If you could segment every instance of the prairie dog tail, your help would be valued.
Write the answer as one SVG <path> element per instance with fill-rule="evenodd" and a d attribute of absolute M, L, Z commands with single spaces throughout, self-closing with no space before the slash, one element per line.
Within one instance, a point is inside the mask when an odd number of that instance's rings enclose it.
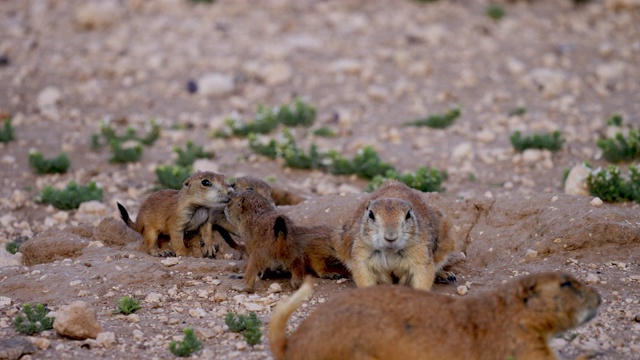
<path fill-rule="evenodd" d="M 128 227 L 133 229 L 134 228 L 134 224 L 129 215 L 127 211 L 124 206 L 117 202 L 117 205 L 122 219 Z"/>
<path fill-rule="evenodd" d="M 287 345 L 286 330 L 286 323 L 291 315 L 302 303 L 306 298 L 312 294 L 313 290 L 313 281 L 311 276 L 307 276 L 304 281 L 303 285 L 288 299 L 279 303 L 276 307 L 269 325 L 269 332 L 268 336 L 271 350 L 276 360 L 284 360 Z"/>

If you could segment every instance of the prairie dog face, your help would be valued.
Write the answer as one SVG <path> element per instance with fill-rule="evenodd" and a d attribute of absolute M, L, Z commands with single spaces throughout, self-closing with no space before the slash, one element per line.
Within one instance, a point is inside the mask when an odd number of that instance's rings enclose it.
<path fill-rule="evenodd" d="M 230 199 L 229 194 L 234 190 L 226 184 L 224 176 L 211 172 L 197 172 L 192 175 L 184 182 L 183 187 L 180 192 L 187 195 L 185 196 L 196 205 L 205 206 L 211 206 L 223 203 L 227 203 Z"/>
<path fill-rule="evenodd" d="M 364 238 L 374 249 L 389 252 L 397 252 L 405 248 L 411 240 L 419 237 L 419 225 L 410 203 L 404 200 L 397 198 L 381 198 L 369 202 L 365 208 L 361 225 Z"/>
<path fill-rule="evenodd" d="M 581 283 L 571 275 L 564 273 L 550 273 L 531 281 L 523 279 L 521 286 L 522 299 L 527 309 L 532 312 L 531 325 L 542 328 L 550 328 L 559 333 L 583 324 L 594 318 L 597 314 L 597 309 L 600 304 L 601 299 L 597 291 L 592 288 Z"/>
<path fill-rule="evenodd" d="M 267 199 L 274 207 L 275 205 L 272 199 L 271 194 L 271 189 L 270 185 L 261 179 L 253 176 L 242 176 L 231 181 L 230 184 L 234 191 L 239 192 L 243 190 L 248 190 L 250 189 L 255 191 Z"/>

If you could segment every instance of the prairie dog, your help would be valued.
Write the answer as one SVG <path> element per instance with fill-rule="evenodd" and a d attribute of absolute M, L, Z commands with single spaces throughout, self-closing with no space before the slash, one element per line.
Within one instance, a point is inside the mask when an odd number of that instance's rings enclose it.
<path fill-rule="evenodd" d="M 338 256 L 350 270 L 358 287 L 397 283 L 415 288 L 427 290 L 431 288 L 440 265 L 433 259 L 437 255 L 442 263 L 447 257 L 439 254 L 447 249 L 442 248 L 438 253 L 438 239 L 441 226 L 439 219 L 414 191 L 402 183 L 390 180 L 374 191 L 369 199 L 360 204 L 352 218 L 346 222 L 339 236 L 334 236 L 334 245 Z"/>
<path fill-rule="evenodd" d="M 568 273 L 548 272 L 521 277 L 495 290 L 464 298 L 456 297 L 397 286 L 380 286 L 345 290 L 318 307 L 292 334 L 288 340 L 286 336 L 286 320 L 312 290 L 306 282 L 291 298 L 277 306 L 269 326 L 269 344 L 276 360 L 293 359 L 319 360 L 324 359 L 463 359 L 467 360 L 496 359 L 545 360 L 558 359 L 548 345 L 548 340 L 553 336 L 583 324 L 595 317 L 600 303 L 600 296 L 593 288 L 583 285 Z"/>
<path fill-rule="evenodd" d="M 223 175 L 210 172 L 196 172 L 186 179 L 181 190 L 174 190 L 170 189 L 158 191 L 151 194 L 141 206 L 135 223 L 131 220 L 124 206 L 118 203 L 118 207 L 123 221 L 130 227 L 144 236 L 145 248 L 151 256 L 185 256 L 187 252 L 184 242 L 184 232 L 199 232 L 204 242 L 212 242 L 212 229 L 210 225 L 211 207 L 220 206 L 229 201 L 230 190 Z M 163 234 L 169 236 L 171 250 L 162 251 L 158 245 L 158 237 Z"/>
<path fill-rule="evenodd" d="M 274 205 L 263 196 L 250 189 L 233 194 L 225 210 L 228 221 L 238 229 L 238 233 L 244 242 L 248 259 L 244 277 L 244 286 L 236 289 L 242 291 L 253 292 L 257 275 L 269 269 L 278 269 L 291 272 L 291 286 L 295 288 L 299 287 L 308 268 L 319 276 L 326 277 L 332 277 L 342 275 L 339 271 L 333 272 L 332 266 L 338 262 L 331 244 L 331 234 L 333 229 L 327 226 L 297 227 L 288 217 L 278 212 Z"/>

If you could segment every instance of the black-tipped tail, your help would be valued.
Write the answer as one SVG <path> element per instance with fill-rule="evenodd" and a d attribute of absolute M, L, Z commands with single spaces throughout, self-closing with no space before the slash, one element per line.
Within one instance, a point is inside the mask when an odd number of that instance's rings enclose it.
<path fill-rule="evenodd" d="M 127 211 L 124 206 L 117 202 L 117 205 L 122 219 L 128 227 L 133 228 L 134 223 L 133 222 L 130 217 Z"/>

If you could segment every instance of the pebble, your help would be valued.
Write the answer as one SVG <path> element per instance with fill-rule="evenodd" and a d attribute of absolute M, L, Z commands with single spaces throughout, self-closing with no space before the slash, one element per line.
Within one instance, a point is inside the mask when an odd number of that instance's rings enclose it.
<path fill-rule="evenodd" d="M 145 302 L 154 303 L 158 303 L 162 300 L 163 296 L 161 294 L 153 292 L 152 292 L 148 294 L 144 300 Z"/>
<path fill-rule="evenodd" d="M 46 338 L 40 337 L 29 337 L 29 339 L 33 345 L 34 345 L 40 350 L 45 350 L 49 348 L 51 344 L 50 340 Z"/>
<path fill-rule="evenodd" d="M 133 340 L 136 341 L 142 341 L 144 338 L 144 334 L 141 330 L 137 329 L 134 329 L 132 334 L 133 336 Z"/>
<path fill-rule="evenodd" d="M 41 112 L 46 112 L 50 108 L 55 107 L 60 100 L 62 95 L 60 90 L 56 87 L 52 86 L 48 86 L 41 90 L 38 95 L 37 100 L 37 105 Z"/>
<path fill-rule="evenodd" d="M 600 281 L 599 277 L 594 274 L 588 274 L 585 280 L 587 284 L 596 284 Z"/>
<path fill-rule="evenodd" d="M 591 205 L 595 207 L 601 207 L 603 205 L 603 201 L 598 197 L 594 197 L 590 202 L 590 206 Z"/>
<path fill-rule="evenodd" d="M 117 21 L 122 14 L 122 10 L 123 10 L 118 1 L 114 0 L 101 0 L 99 1 L 91 1 L 83 3 L 75 9 L 75 21 L 80 26 L 87 29 L 93 29 L 106 27 Z"/>
<path fill-rule="evenodd" d="M 83 340 L 89 338 L 95 338 L 103 329 L 97 320 L 96 310 L 88 303 L 81 301 L 75 301 L 68 305 L 63 306 L 55 312 L 55 320 L 53 326 L 56 331 L 60 334 L 71 338 Z"/>
<path fill-rule="evenodd" d="M 4 296 L 0 296 L 0 309 L 4 308 L 11 305 L 12 303 L 12 299 L 9 297 Z"/>
<path fill-rule="evenodd" d="M 166 258 L 160 261 L 162 264 L 168 267 L 171 267 L 176 265 L 180 263 L 180 258 L 176 257 L 168 257 L 170 258 Z"/>
<path fill-rule="evenodd" d="M 456 162 L 460 162 L 466 160 L 472 160 L 474 156 L 473 151 L 473 146 L 469 142 L 464 142 L 457 145 L 453 150 L 451 156 L 452 161 Z"/>
<path fill-rule="evenodd" d="M 232 76 L 227 75 L 219 73 L 210 73 L 202 76 L 198 81 L 198 88 L 200 93 L 205 96 L 217 97 L 220 96 L 227 95 L 233 92 L 235 87 L 234 81 Z"/>
<path fill-rule="evenodd" d="M 101 346 L 107 349 L 111 348 L 116 342 L 116 337 L 114 332 L 102 332 L 97 335 L 96 340 Z"/>
<path fill-rule="evenodd" d="M 271 293 L 278 293 L 282 291 L 282 289 L 281 284 L 273 282 L 269 287 L 268 292 Z"/>
<path fill-rule="evenodd" d="M 75 216 L 75 217 L 79 219 L 83 219 L 89 217 L 95 217 L 93 216 L 102 217 L 106 216 L 112 211 L 106 205 L 99 201 L 95 200 L 85 202 L 81 203 Z"/>
<path fill-rule="evenodd" d="M 532 260 L 536 258 L 538 254 L 538 252 L 534 250 L 530 249 L 527 249 L 525 255 L 525 260 Z"/>
<path fill-rule="evenodd" d="M 566 194 L 572 195 L 589 196 L 590 194 L 588 188 L 587 182 L 587 178 L 589 174 L 589 170 L 583 164 L 579 164 L 572 167 L 569 173 L 565 182 L 564 190 Z"/>
<path fill-rule="evenodd" d="M 262 77 L 266 85 L 271 87 L 281 85 L 286 83 L 290 81 L 292 77 L 293 72 L 290 66 L 286 63 L 278 63 L 274 64 L 271 64 L 263 67 L 262 72 Z"/>
<path fill-rule="evenodd" d="M 461 296 L 463 296 L 467 294 L 468 293 L 468 289 L 467 286 L 463 285 L 457 287 L 457 293 Z"/>

